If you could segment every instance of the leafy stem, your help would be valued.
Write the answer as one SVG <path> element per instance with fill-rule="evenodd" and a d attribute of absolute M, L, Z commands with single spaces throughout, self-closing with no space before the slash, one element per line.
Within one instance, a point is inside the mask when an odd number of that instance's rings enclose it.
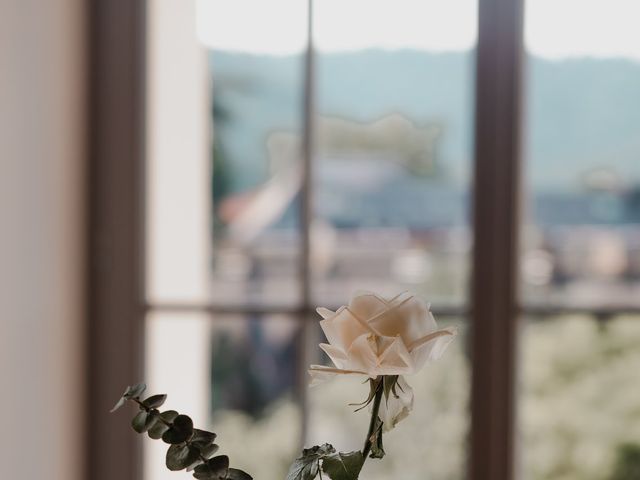
<path fill-rule="evenodd" d="M 225 455 L 214 456 L 219 447 L 214 442 L 217 436 L 215 433 L 194 428 L 192 418 L 172 410 L 161 412 L 157 409 L 163 405 L 166 399 L 166 394 L 154 395 L 142 400 L 141 396 L 147 386 L 143 384 L 138 384 L 128 387 L 112 411 L 119 409 L 128 401 L 135 403 L 139 407 L 139 411 L 132 421 L 132 428 L 139 433 L 147 433 L 149 437 L 156 440 L 160 439 L 169 445 L 166 456 L 166 465 L 169 470 L 175 471 L 182 470 L 193 471 L 193 476 L 198 480 L 252 480 L 251 476 L 241 470 L 229 467 L 229 458 Z"/>
<path fill-rule="evenodd" d="M 370 423 L 364 446 L 362 451 L 363 463 L 365 462 L 373 446 L 378 440 L 380 431 L 382 424 L 379 418 L 379 411 L 384 391 L 383 384 L 383 376 L 379 376 L 374 380 L 375 390 L 375 395 L 373 399 L 373 403 Z"/>

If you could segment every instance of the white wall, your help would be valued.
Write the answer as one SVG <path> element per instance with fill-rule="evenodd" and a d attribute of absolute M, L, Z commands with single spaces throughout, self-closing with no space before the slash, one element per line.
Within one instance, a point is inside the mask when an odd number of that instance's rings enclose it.
<path fill-rule="evenodd" d="M 0 0 L 0 413 L 2 417 L 0 437 L 0 478 L 15 480 L 75 480 L 81 478 L 82 461 L 83 379 L 82 343 L 83 337 L 83 246 L 85 122 L 84 23 L 85 19 L 84 0 Z"/>

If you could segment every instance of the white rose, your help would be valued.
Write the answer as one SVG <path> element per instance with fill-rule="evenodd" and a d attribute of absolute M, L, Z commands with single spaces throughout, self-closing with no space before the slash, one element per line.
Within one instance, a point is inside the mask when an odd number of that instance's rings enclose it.
<path fill-rule="evenodd" d="M 320 324 L 330 344 L 319 344 L 332 361 L 335 367 L 312 365 L 309 371 L 312 377 L 312 386 L 336 375 L 345 374 L 364 375 L 373 379 L 379 376 L 415 374 L 429 361 L 438 359 L 457 333 L 455 328 L 438 329 L 436 322 L 426 303 L 413 295 L 405 292 L 390 299 L 385 299 L 373 293 L 356 294 L 347 305 L 334 312 L 322 307 L 317 310 L 323 318 Z M 399 394 L 390 396 L 379 414 L 385 423 L 385 429 L 389 429 L 408 414 L 412 407 L 414 393 L 402 377 L 398 382 L 401 388 Z"/>

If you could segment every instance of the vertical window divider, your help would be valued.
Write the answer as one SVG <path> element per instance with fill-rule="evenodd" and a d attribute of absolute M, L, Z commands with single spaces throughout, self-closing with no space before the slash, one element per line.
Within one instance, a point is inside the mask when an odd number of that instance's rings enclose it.
<path fill-rule="evenodd" d="M 472 310 L 472 362 L 470 479 L 475 480 L 510 480 L 514 478 L 515 448 L 515 400 L 517 321 L 517 269 L 520 185 L 523 41 L 524 0 L 479 0 L 475 96 L 475 158 L 473 208 L 474 248 L 471 292 Z"/>
<path fill-rule="evenodd" d="M 302 109 L 302 117 L 303 127 L 302 132 L 300 186 L 300 206 L 299 219 L 300 241 L 299 271 L 300 283 L 300 332 L 298 338 L 298 348 L 300 352 L 297 368 L 297 381 L 298 397 L 301 409 L 301 423 L 300 442 L 303 446 L 308 436 L 308 396 L 307 365 L 310 354 L 308 346 L 313 332 L 311 323 L 312 317 L 308 312 L 312 309 L 311 234 L 311 229 L 313 218 L 313 172 L 315 96 L 315 59 L 313 39 L 313 0 L 307 0 L 307 28 L 306 49 L 304 53 Z"/>

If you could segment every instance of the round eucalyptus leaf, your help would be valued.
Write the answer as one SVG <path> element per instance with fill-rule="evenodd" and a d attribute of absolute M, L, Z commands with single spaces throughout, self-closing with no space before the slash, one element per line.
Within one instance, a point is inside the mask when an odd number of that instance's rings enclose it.
<path fill-rule="evenodd" d="M 175 417 L 170 428 L 162 435 L 162 439 L 165 443 L 174 444 L 182 443 L 190 439 L 193 433 L 193 423 L 190 417 L 183 415 L 179 415 Z"/>
<path fill-rule="evenodd" d="M 164 394 L 157 394 L 159 395 L 154 395 L 147 398 L 147 399 L 143 401 L 143 403 L 146 407 L 150 409 L 157 408 L 163 405 L 168 395 Z"/>
<path fill-rule="evenodd" d="M 139 433 L 143 433 L 147 430 L 146 426 L 149 415 L 146 411 L 142 410 L 137 413 L 133 419 L 131 425 L 134 430 Z"/>
<path fill-rule="evenodd" d="M 197 448 L 201 456 L 207 459 L 211 458 L 219 449 L 219 446 L 216 444 L 206 444 L 206 445 L 190 443 L 196 448 Z"/>
<path fill-rule="evenodd" d="M 169 470 L 174 471 L 183 470 L 198 460 L 199 456 L 198 450 L 185 444 L 180 444 L 176 445 L 171 445 L 167 451 L 166 458 L 166 465 Z"/>
<path fill-rule="evenodd" d="M 217 436 L 215 433 L 199 429 L 194 429 L 193 433 L 192 442 L 213 443 Z"/>
<path fill-rule="evenodd" d="M 147 386 L 143 383 L 141 383 L 128 387 L 123 396 L 127 398 L 137 398 L 146 390 Z"/>
<path fill-rule="evenodd" d="M 177 411 L 172 410 L 168 410 L 160 414 L 163 420 L 167 422 L 168 423 L 172 423 L 179 414 Z"/>
<path fill-rule="evenodd" d="M 170 427 L 161 421 L 157 421 L 147 432 L 149 437 L 156 440 L 162 438 L 162 436 Z"/>
<path fill-rule="evenodd" d="M 227 478 L 229 480 L 253 480 L 251 476 L 245 472 L 241 470 L 233 468 L 229 468 Z"/>
<path fill-rule="evenodd" d="M 229 458 L 225 455 L 221 455 L 208 460 L 206 463 L 199 465 L 195 468 L 193 476 L 198 480 L 226 480 L 229 469 Z"/>

